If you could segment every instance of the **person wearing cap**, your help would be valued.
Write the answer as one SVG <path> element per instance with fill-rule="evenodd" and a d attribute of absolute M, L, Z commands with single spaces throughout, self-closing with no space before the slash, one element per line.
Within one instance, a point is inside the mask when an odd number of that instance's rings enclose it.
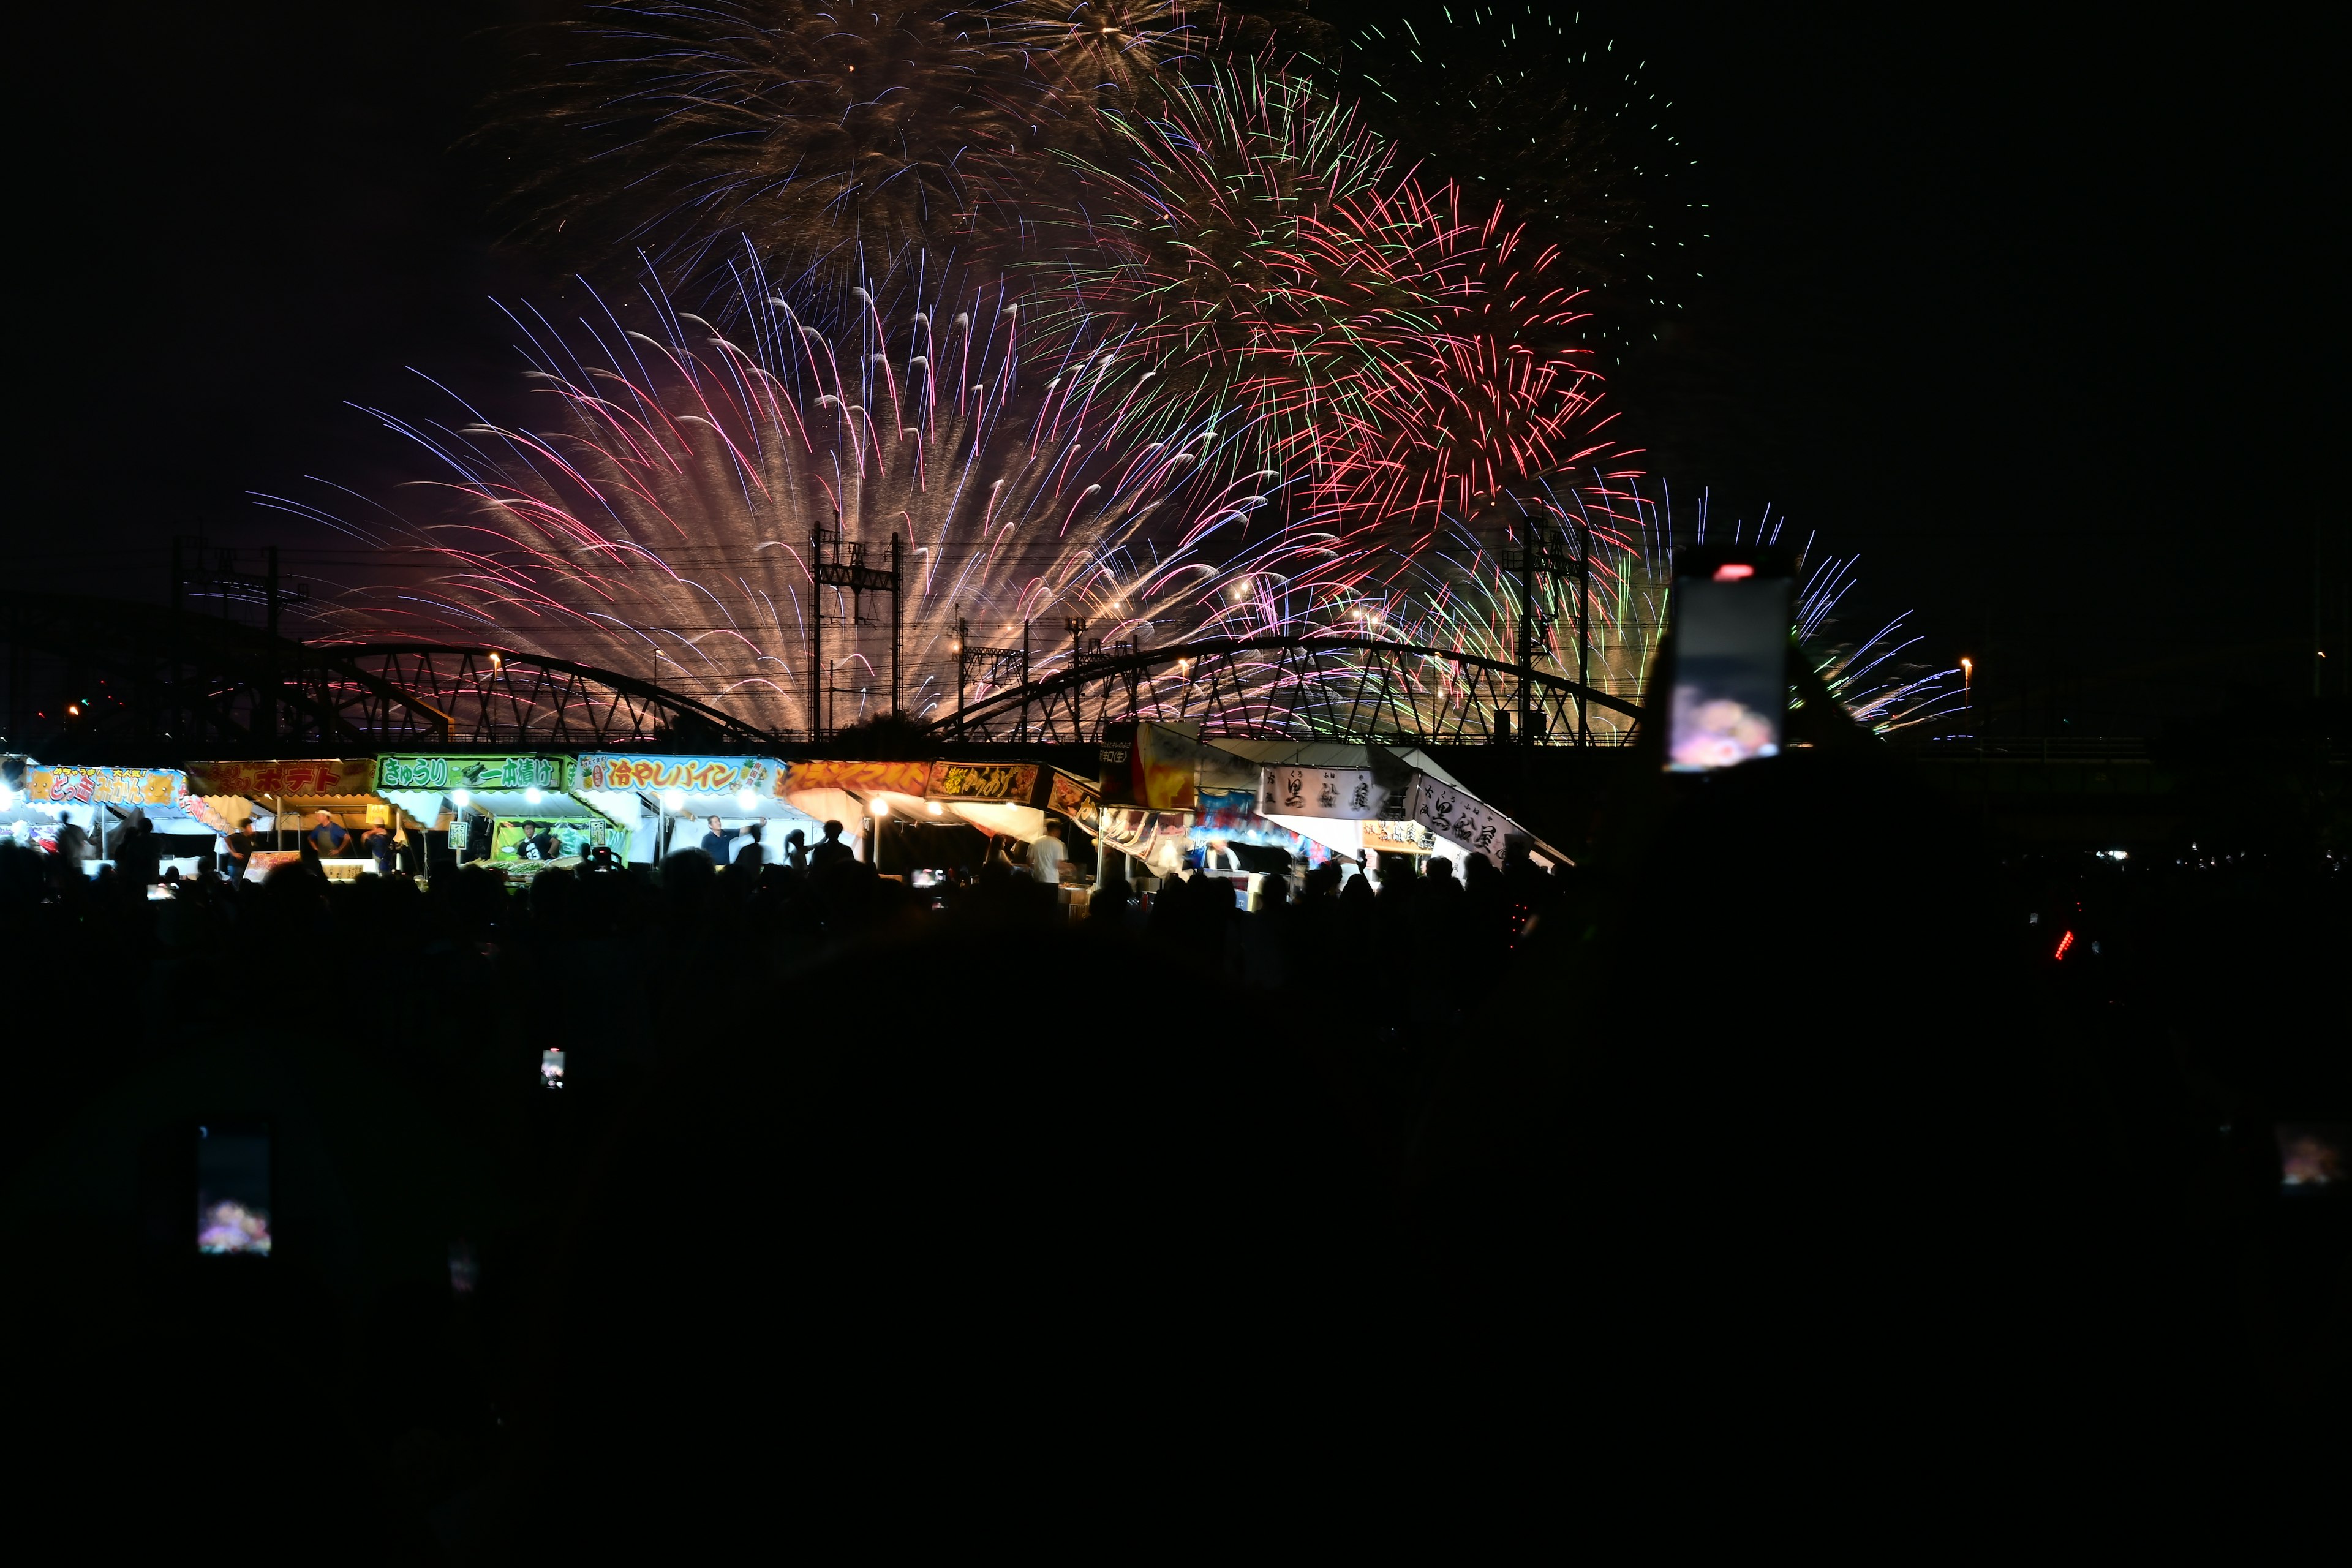
<path fill-rule="evenodd" d="M 316 813 L 316 823 L 307 835 L 310 844 L 322 859 L 341 858 L 346 854 L 352 840 L 352 836 L 329 810 L 321 809 Z"/>

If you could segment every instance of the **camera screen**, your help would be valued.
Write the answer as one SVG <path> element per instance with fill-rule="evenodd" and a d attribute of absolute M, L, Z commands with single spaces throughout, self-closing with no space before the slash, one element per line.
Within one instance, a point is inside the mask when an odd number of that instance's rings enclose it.
<path fill-rule="evenodd" d="M 208 1125 L 197 1130 L 197 1248 L 205 1256 L 268 1257 L 271 1251 L 271 1142 L 268 1131 L 240 1131 Z"/>
<path fill-rule="evenodd" d="M 1786 705 L 1790 580 L 1727 565 L 1709 577 L 1685 577 L 1675 584 L 1675 668 L 1670 708 L 1669 768 L 1678 772 L 1705 772 L 1780 753 Z"/>
<path fill-rule="evenodd" d="M 2275 1130 L 2281 1161 L 2282 1187 L 2289 1193 L 2313 1193 L 2343 1187 L 2352 1170 L 2352 1126 L 2338 1124 L 2279 1124 Z"/>

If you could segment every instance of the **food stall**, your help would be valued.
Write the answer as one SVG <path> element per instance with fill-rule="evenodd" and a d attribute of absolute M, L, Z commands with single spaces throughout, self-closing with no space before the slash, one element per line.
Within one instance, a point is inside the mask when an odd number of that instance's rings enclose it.
<path fill-rule="evenodd" d="M 484 863 L 512 879 L 525 879 L 551 865 L 577 866 L 591 852 L 608 849 L 616 859 L 627 851 L 630 826 L 606 816 L 581 795 L 576 785 L 577 766 L 571 757 L 547 753 L 391 754 L 376 761 L 375 793 L 413 819 L 447 836 L 448 857 L 456 865 Z"/>
<path fill-rule="evenodd" d="M 1259 809 L 1268 820 L 1307 837 L 1334 855 L 1370 865 L 1372 855 L 1436 856 L 1453 861 L 1458 872 L 1471 854 L 1482 854 L 1501 869 L 1507 843 L 1521 840 L 1535 861 L 1548 868 L 1569 858 L 1477 798 L 1419 750 L 1394 751 L 1373 745 L 1239 740 L 1216 742 L 1216 749 L 1257 765 Z"/>
<path fill-rule="evenodd" d="M 345 880 L 376 873 L 376 863 L 360 847 L 370 826 L 383 826 L 409 855 L 411 866 L 421 866 L 425 823 L 376 792 L 374 758 L 349 758 L 194 762 L 187 768 L 190 789 L 232 829 L 242 825 L 256 836 L 257 850 L 247 868 L 248 879 L 260 879 L 274 866 L 299 858 L 302 844 L 323 811 L 351 834 L 344 854 L 320 859 L 331 879 Z"/>
<path fill-rule="evenodd" d="M 15 759 L 5 778 L 21 778 L 22 784 L 7 784 L 0 796 L 0 821 L 13 840 L 54 852 L 60 831 L 68 824 L 80 829 L 89 841 L 83 868 L 92 875 L 109 863 L 131 810 L 139 810 L 158 835 L 158 868 L 193 877 L 203 866 L 205 847 L 227 826 L 207 804 L 188 794 L 186 774 L 176 769 L 41 764 L 29 759 Z"/>
<path fill-rule="evenodd" d="M 1048 822 L 1058 819 L 1070 826 L 1064 837 L 1074 852 L 1079 846 L 1079 836 L 1098 840 L 1102 816 L 1097 784 L 1041 763 L 938 761 L 930 763 L 924 785 L 924 810 L 934 818 L 945 816 L 962 821 L 992 837 L 1007 838 L 1025 847 L 1045 835 Z M 1082 910 L 1086 901 L 1077 869 L 1065 871 L 1064 901 Z"/>
<path fill-rule="evenodd" d="M 812 845 L 819 838 L 819 821 L 793 805 L 781 787 L 788 771 L 785 763 L 771 758 L 585 753 L 576 761 L 575 786 L 581 798 L 626 831 L 628 861 L 653 865 L 672 850 L 699 847 L 712 816 L 738 836 L 727 841 L 730 858 L 740 850 L 749 829 L 758 828 L 767 862 L 782 864 L 785 836 L 797 828 Z"/>
<path fill-rule="evenodd" d="M 776 796 L 818 824 L 834 819 L 844 825 L 844 839 L 861 861 L 873 858 L 873 828 L 895 814 L 904 818 L 933 816 L 924 796 L 929 764 L 923 762 L 882 762 L 814 760 L 791 762 L 772 785 Z"/>

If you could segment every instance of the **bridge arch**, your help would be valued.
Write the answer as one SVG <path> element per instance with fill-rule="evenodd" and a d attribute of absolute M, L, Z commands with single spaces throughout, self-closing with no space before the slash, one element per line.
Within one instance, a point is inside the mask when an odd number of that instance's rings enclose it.
<path fill-rule="evenodd" d="M 1215 637 L 1150 648 L 1122 648 L 1086 654 L 1052 673 L 1020 685 L 1001 688 L 932 718 L 928 727 L 944 739 L 1099 742 L 1105 725 L 1136 718 L 1197 721 L 1206 736 L 1475 744 L 1504 738 L 1497 716 L 1516 710 L 1522 684 L 1528 684 L 1538 742 L 1575 744 L 1580 717 L 1602 716 L 1591 728 L 1596 743 L 1622 743 L 1645 715 L 1639 702 L 1552 673 L 1458 650 L 1365 637 L 1270 635 L 1254 637 Z"/>

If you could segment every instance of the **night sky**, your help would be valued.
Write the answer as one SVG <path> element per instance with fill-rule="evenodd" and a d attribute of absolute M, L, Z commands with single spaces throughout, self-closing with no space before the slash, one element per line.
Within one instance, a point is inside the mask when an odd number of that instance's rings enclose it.
<path fill-rule="evenodd" d="M 2114 734 L 2263 712 L 2307 689 L 2313 530 L 2344 525 L 2319 473 L 2342 408 L 2330 371 L 2342 336 L 2332 213 L 2343 186 L 2319 39 L 2113 12 L 2096 22 L 1962 15 L 1929 23 L 1629 9 L 1621 28 L 1607 7 L 1584 12 L 1642 62 L 1696 165 L 1679 194 L 1709 205 L 1685 309 L 1613 378 L 1626 429 L 1682 500 L 1711 488 L 1720 517 L 1771 506 L 1834 551 L 1863 555 L 1855 621 L 1911 610 L 1923 658 L 1979 660 L 1987 730 Z M 173 532 L 304 551 L 330 542 L 254 509 L 246 492 L 293 488 L 305 473 L 377 491 L 419 472 L 402 447 L 347 402 L 438 412 L 445 403 L 409 366 L 513 417 L 519 364 L 489 296 L 553 295 L 552 264 L 500 241 L 499 170 L 461 143 L 516 57 L 497 29 L 519 6 L 111 8 L 104 36 L 63 32 L 19 58 L 46 153 L 27 156 L 17 230 L 31 496 L 16 540 L 32 582 L 157 598 Z M 1334 23 L 1398 9 L 1322 4 Z"/>

